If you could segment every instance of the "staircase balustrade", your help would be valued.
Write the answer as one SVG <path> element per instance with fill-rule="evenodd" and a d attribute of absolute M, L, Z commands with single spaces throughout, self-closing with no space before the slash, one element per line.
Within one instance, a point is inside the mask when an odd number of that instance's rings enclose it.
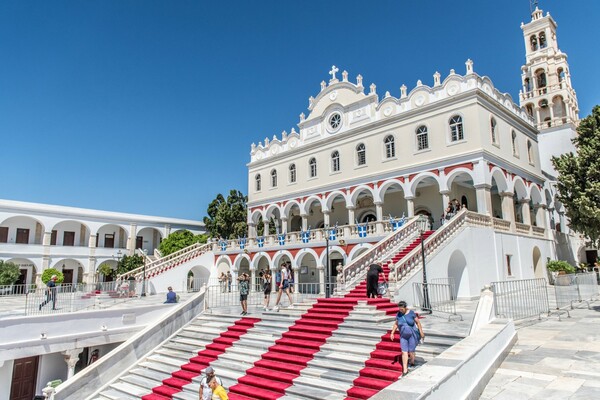
<path fill-rule="evenodd" d="M 146 274 L 146 279 L 157 275 L 167 270 L 184 261 L 194 258 L 203 254 L 211 249 L 212 244 L 206 244 L 196 243 L 192 245 L 164 257 L 145 264 Z M 136 278 L 139 282 L 143 278 L 144 266 L 143 266 L 127 272 L 119 276 L 118 279 L 127 279 L 132 276 Z"/>
<path fill-rule="evenodd" d="M 497 218 L 493 218 L 493 226 L 495 230 L 509 232 L 511 229 L 511 222 L 503 219 Z"/>
<path fill-rule="evenodd" d="M 391 256 L 393 250 L 413 239 L 424 225 L 430 223 L 424 215 L 418 217 L 414 217 L 409 220 L 398 230 L 390 234 L 364 253 L 344 267 L 341 275 L 345 289 L 348 290 L 358 283 L 362 279 L 366 273 L 370 264 L 382 258 L 386 258 Z"/>

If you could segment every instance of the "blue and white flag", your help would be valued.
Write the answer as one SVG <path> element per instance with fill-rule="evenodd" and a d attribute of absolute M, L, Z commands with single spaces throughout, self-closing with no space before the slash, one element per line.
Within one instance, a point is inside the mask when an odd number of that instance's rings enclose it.
<path fill-rule="evenodd" d="M 403 214 L 402 218 L 398 219 L 394 219 L 390 214 L 390 218 L 389 220 L 392 227 L 393 231 L 397 231 L 399 229 L 403 226 L 406 220 L 406 218 L 404 214 Z"/>
<path fill-rule="evenodd" d="M 227 247 L 227 244 L 229 244 L 225 241 L 223 240 L 219 242 L 221 249 L 221 251 L 226 251 Z"/>
<path fill-rule="evenodd" d="M 301 231 L 301 238 L 303 243 L 309 243 L 310 239 L 310 229 L 306 231 Z"/>
<path fill-rule="evenodd" d="M 264 237 L 262 236 L 258 237 L 257 238 L 257 243 L 259 248 L 265 247 L 264 246 Z"/>
<path fill-rule="evenodd" d="M 248 240 L 244 237 L 245 238 L 238 238 L 238 243 L 241 250 L 244 250 L 246 246 L 246 241 Z"/>
<path fill-rule="evenodd" d="M 329 230 L 328 235 L 329 235 L 329 239 L 330 241 L 334 241 L 337 240 L 337 226 Z"/>
<path fill-rule="evenodd" d="M 362 223 L 364 224 L 358 224 L 358 233 L 361 238 L 367 237 L 367 223 Z"/>
<path fill-rule="evenodd" d="M 278 234 L 277 236 L 279 245 L 281 246 L 285 245 L 286 234 L 284 233 L 282 234 Z"/>

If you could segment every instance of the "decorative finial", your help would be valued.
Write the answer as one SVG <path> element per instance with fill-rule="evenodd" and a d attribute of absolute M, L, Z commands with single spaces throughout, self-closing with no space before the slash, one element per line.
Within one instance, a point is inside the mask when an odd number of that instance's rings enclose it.
<path fill-rule="evenodd" d="M 320 85 L 321 87 L 321 91 L 323 91 L 326 87 L 326 82 L 324 81 L 322 81 Z"/>
<path fill-rule="evenodd" d="M 385 94 L 385 98 L 387 98 L 391 96 L 389 91 L 386 91 Z"/>
<path fill-rule="evenodd" d="M 251 145 L 251 150 L 253 153 L 256 149 L 256 144 L 253 142 Z"/>
<path fill-rule="evenodd" d="M 265 143 L 265 147 L 269 145 L 269 139 L 270 138 L 266 137 L 264 143 Z"/>
<path fill-rule="evenodd" d="M 345 69 L 342 73 L 343 80 L 344 82 L 348 82 L 348 73 Z"/>
<path fill-rule="evenodd" d="M 309 99 L 309 109 L 313 107 L 314 99 L 314 97 L 310 96 Z"/>
<path fill-rule="evenodd" d="M 284 130 L 282 133 L 282 140 L 286 140 L 288 135 L 287 136 L 287 132 Z"/>
<path fill-rule="evenodd" d="M 359 74 L 356 79 L 357 79 L 357 87 L 362 88 L 363 86 L 363 79 L 362 75 Z"/>
<path fill-rule="evenodd" d="M 372 94 L 376 94 L 376 86 L 373 82 L 370 86 L 370 90 L 369 94 L 371 95 Z"/>
<path fill-rule="evenodd" d="M 453 69 L 450 70 L 450 75 L 454 75 L 455 74 L 455 70 Z"/>
<path fill-rule="evenodd" d="M 300 122 L 303 122 L 305 119 L 305 114 L 303 113 L 301 113 L 299 117 L 300 117 Z"/>
<path fill-rule="evenodd" d="M 433 76 L 434 80 L 434 87 L 439 86 L 440 86 L 441 82 L 441 74 L 437 71 L 436 71 Z"/>
<path fill-rule="evenodd" d="M 335 75 L 339 70 L 335 65 L 332 65 L 332 68 L 330 72 L 328 73 L 333 77 L 330 79 L 330 83 L 333 83 L 338 82 Z"/>
<path fill-rule="evenodd" d="M 401 98 L 406 98 L 407 96 L 407 88 L 405 84 L 403 84 L 400 88 L 401 94 Z"/>
<path fill-rule="evenodd" d="M 296 132 L 294 127 L 292 127 L 291 130 L 290 134 L 297 134 L 297 132 Z"/>
<path fill-rule="evenodd" d="M 468 75 L 473 74 L 473 61 L 470 59 L 469 59 L 465 62 L 466 68 L 466 74 Z"/>
<path fill-rule="evenodd" d="M 422 81 L 420 80 L 417 81 L 417 86 L 422 86 Z"/>

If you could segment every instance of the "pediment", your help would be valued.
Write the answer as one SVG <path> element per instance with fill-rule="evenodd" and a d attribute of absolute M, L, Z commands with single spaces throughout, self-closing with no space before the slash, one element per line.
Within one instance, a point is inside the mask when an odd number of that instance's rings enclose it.
<path fill-rule="evenodd" d="M 363 86 L 358 86 L 349 82 L 339 82 L 331 84 L 323 89 L 316 97 L 309 100 L 309 108 L 310 113 L 306 119 L 308 121 L 317 118 L 321 118 L 334 104 L 337 108 L 348 109 L 354 104 L 362 102 L 372 96 L 375 102 L 377 101 L 377 95 L 365 95 Z"/>

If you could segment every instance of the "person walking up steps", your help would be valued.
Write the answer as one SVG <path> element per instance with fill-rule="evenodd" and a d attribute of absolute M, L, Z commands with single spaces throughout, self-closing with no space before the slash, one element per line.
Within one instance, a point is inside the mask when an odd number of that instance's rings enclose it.
<path fill-rule="evenodd" d="M 218 385 L 222 387 L 222 383 L 221 379 L 217 377 L 213 368 L 209 366 L 205 370 L 205 376 L 201 380 L 200 385 L 199 396 L 199 400 L 211 400 L 213 397 L 213 391 L 209 384 L 214 379 Z"/>
<path fill-rule="evenodd" d="M 39 305 L 38 309 L 41 311 L 41 310 L 44 306 L 50 302 L 52 302 L 52 310 L 56 310 L 56 301 L 57 291 L 56 282 L 58 278 L 56 275 L 53 275 L 49 281 L 47 283 L 46 296 L 46 300 Z"/>
<path fill-rule="evenodd" d="M 289 304 L 288 308 L 293 309 L 293 302 L 292 297 L 290 293 L 290 289 L 289 272 L 285 263 L 281 264 L 281 277 L 282 281 L 279 287 L 276 303 L 274 309 L 275 311 L 279 311 L 279 305 L 281 297 L 284 290 L 289 300 Z"/>
<path fill-rule="evenodd" d="M 393 342 L 395 333 L 398 329 L 400 336 L 400 346 L 402 354 L 402 359 L 403 375 L 407 375 L 410 367 L 415 367 L 415 357 L 416 347 L 420 340 L 424 340 L 425 336 L 420 322 L 413 310 L 408 310 L 406 301 L 400 301 L 398 304 L 398 312 L 396 316 L 396 320 L 392 329 L 390 338 Z"/>
<path fill-rule="evenodd" d="M 264 311 L 267 311 L 269 306 L 270 298 L 270 294 L 272 289 L 271 278 L 269 271 L 265 271 L 262 277 L 263 279 L 264 304 Z"/>
<path fill-rule="evenodd" d="M 242 311 L 241 315 L 246 315 L 247 313 L 247 299 L 249 291 L 249 278 L 248 274 L 244 273 L 242 275 L 238 277 L 240 297 L 240 302 L 242 307 Z"/>
<path fill-rule="evenodd" d="M 367 273 L 367 298 L 378 298 L 378 288 L 379 274 L 384 272 L 380 264 L 371 264 Z M 383 277 L 385 283 L 387 280 L 384 273 Z"/>

